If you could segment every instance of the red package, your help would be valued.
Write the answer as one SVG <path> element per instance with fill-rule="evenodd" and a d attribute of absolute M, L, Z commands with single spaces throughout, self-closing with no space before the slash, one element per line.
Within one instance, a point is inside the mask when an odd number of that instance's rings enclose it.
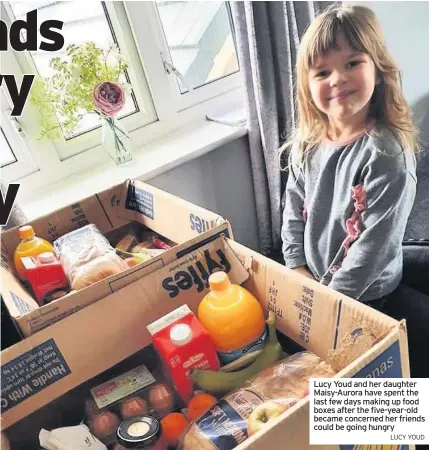
<path fill-rule="evenodd" d="M 159 249 L 167 250 L 172 248 L 171 245 L 170 245 L 163 241 L 159 239 L 155 238 L 154 238 L 152 242 L 155 247 Z"/>
<path fill-rule="evenodd" d="M 61 265 L 52 252 L 45 252 L 37 256 L 25 257 L 21 258 L 27 277 L 31 285 L 39 305 L 41 306 L 67 294 L 70 290 L 67 278 Z"/>
<path fill-rule="evenodd" d="M 218 359 L 214 342 L 207 331 L 192 312 L 187 305 L 183 305 L 160 319 L 147 326 L 152 338 L 154 346 L 162 358 L 169 372 L 178 393 L 187 404 L 193 394 L 193 383 L 189 376 L 190 369 L 216 370 L 220 370 L 220 364 Z"/>

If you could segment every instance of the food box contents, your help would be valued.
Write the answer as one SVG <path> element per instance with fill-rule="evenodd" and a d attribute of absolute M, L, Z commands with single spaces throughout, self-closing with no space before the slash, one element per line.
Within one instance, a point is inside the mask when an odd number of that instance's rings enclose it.
<path fill-rule="evenodd" d="M 180 450 L 204 449 L 209 450 L 231 450 L 252 435 L 258 432 L 271 423 L 277 417 L 307 395 L 310 377 L 332 377 L 335 373 L 331 367 L 317 356 L 306 351 L 288 357 L 260 372 L 240 388 L 228 393 L 202 416 L 190 425 L 182 440 Z"/>
<path fill-rule="evenodd" d="M 118 250 L 126 252 L 130 252 L 130 251 L 138 242 L 138 238 L 137 233 L 133 230 L 132 230 L 124 235 L 116 245 L 115 248 Z"/>
<path fill-rule="evenodd" d="M 116 432 L 121 422 L 139 416 L 150 415 L 157 418 L 161 418 L 176 408 L 176 400 L 174 389 L 169 381 L 162 378 L 161 374 L 154 376 L 145 365 L 141 365 L 131 370 L 94 387 L 90 390 L 91 398 L 87 399 L 85 407 L 88 425 L 94 435 L 107 445 L 111 445 L 115 439 Z"/>

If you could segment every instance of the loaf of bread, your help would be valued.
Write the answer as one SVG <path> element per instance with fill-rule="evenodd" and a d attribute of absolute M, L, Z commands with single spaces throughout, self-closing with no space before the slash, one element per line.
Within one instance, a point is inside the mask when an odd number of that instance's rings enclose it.
<path fill-rule="evenodd" d="M 77 268 L 74 273 L 73 280 L 71 287 L 76 290 L 82 289 L 110 276 L 121 272 L 129 268 L 128 264 L 123 260 L 114 252 L 111 252 L 104 255 L 100 256 Z"/>
<path fill-rule="evenodd" d="M 180 450 L 187 450 L 201 449 L 206 450 L 230 450 L 248 438 L 248 426 L 247 419 L 258 406 L 270 401 L 274 401 L 283 405 L 283 410 L 286 410 L 308 394 L 309 383 L 310 377 L 332 377 L 335 373 L 332 368 L 318 357 L 310 352 L 303 352 L 290 356 L 261 372 L 251 380 L 244 387 L 225 396 L 204 415 L 192 423 L 182 439 Z"/>
<path fill-rule="evenodd" d="M 290 399 L 302 399 L 308 391 L 310 378 L 321 377 L 330 377 L 335 374 L 332 368 L 324 361 L 312 353 L 308 352 L 303 352 L 291 356 L 271 367 L 259 373 L 252 381 L 252 389 L 254 389 L 266 400 L 275 400 L 281 403 L 290 403 Z"/>
<path fill-rule="evenodd" d="M 73 290 L 78 290 L 88 286 L 107 277 L 128 269 L 128 265 L 116 254 L 114 249 L 94 224 L 90 224 L 68 233 L 56 240 L 54 243 L 55 250 Z"/>

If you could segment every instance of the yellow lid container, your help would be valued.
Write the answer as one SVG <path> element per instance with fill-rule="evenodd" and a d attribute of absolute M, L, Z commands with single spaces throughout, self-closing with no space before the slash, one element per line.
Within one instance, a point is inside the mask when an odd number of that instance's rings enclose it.
<path fill-rule="evenodd" d="M 215 344 L 220 359 L 223 364 L 233 361 L 249 351 L 256 350 L 262 346 L 265 339 L 265 323 L 263 310 L 257 299 L 243 287 L 231 283 L 228 275 L 224 272 L 216 272 L 209 277 L 210 292 L 204 298 L 199 305 L 197 314 L 200 321 L 210 334 Z"/>

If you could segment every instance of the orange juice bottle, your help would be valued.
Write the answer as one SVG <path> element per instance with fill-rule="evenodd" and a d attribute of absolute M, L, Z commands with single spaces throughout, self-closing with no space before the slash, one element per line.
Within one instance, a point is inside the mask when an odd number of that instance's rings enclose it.
<path fill-rule="evenodd" d="M 222 364 L 228 364 L 249 352 L 257 350 L 263 346 L 266 334 L 264 315 L 261 305 L 251 293 L 241 286 L 232 284 L 226 272 L 215 272 L 209 278 L 210 291 L 201 302 L 198 308 L 198 318 L 209 333 L 214 341 L 219 358 Z"/>
<path fill-rule="evenodd" d="M 54 252 L 53 246 L 46 240 L 35 236 L 33 226 L 27 225 L 19 228 L 19 234 L 21 238 L 21 241 L 16 248 L 13 257 L 15 267 L 18 273 L 19 278 L 23 281 L 27 280 L 24 266 L 21 260 L 22 257 L 31 256 L 37 256 L 42 253 L 47 252 Z"/>

